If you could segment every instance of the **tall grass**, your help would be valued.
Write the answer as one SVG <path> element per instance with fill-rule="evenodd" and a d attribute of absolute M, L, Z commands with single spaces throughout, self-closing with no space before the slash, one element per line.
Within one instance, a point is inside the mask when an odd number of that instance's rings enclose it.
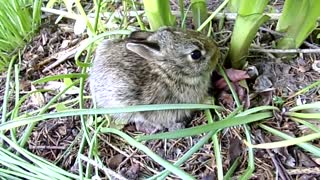
<path fill-rule="evenodd" d="M 13 54 L 17 52 L 16 50 L 23 47 L 25 43 L 29 41 L 38 28 L 41 22 L 41 9 L 42 0 L 9 0 L 11 1 L 2 0 L 0 3 L 0 71 L 5 70 L 8 65 L 8 61 L 9 57 Z"/>

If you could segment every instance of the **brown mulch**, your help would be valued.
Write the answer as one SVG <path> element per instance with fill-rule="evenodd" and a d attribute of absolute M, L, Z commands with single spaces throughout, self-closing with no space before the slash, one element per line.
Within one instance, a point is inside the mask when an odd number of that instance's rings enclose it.
<path fill-rule="evenodd" d="M 250 53 L 248 59 L 251 65 L 256 67 L 259 73 L 256 77 L 246 80 L 251 91 L 244 94 L 246 98 L 250 98 L 250 107 L 265 105 L 275 105 L 285 109 L 295 106 L 299 102 L 313 102 L 320 101 L 320 88 L 315 88 L 302 95 L 290 99 L 282 104 L 275 104 L 274 98 L 279 97 L 284 100 L 292 94 L 316 81 L 320 80 L 319 72 L 314 71 L 311 67 L 313 62 L 320 59 L 320 54 L 301 54 L 288 63 L 282 62 L 277 57 L 273 58 L 264 53 Z M 42 71 L 56 60 L 58 52 L 71 50 L 87 37 L 73 35 L 71 23 L 54 25 L 50 23 L 44 25 L 39 33 L 27 47 L 23 56 L 20 83 L 21 96 L 31 90 L 46 88 L 52 88 L 52 91 L 40 93 L 30 97 L 22 106 L 21 112 L 31 112 L 43 106 L 63 88 L 63 82 L 59 81 L 52 84 L 48 83 L 32 85 L 31 82 L 43 77 L 53 75 L 80 72 L 80 68 L 75 63 L 72 56 L 46 72 Z M 69 117 L 64 119 L 53 119 L 39 123 L 33 131 L 27 145 L 27 149 L 69 171 L 76 171 L 76 159 L 81 138 L 80 130 L 81 126 L 79 117 Z M 256 169 L 251 179 L 276 179 L 275 171 L 280 179 L 316 179 L 320 176 L 309 172 L 319 171 L 320 159 L 313 157 L 296 146 L 269 150 L 259 149 L 255 150 L 255 161 Z M 130 146 L 122 139 L 117 136 L 108 134 L 99 134 L 99 155 L 103 163 L 109 168 L 129 179 L 144 179 L 165 169 L 143 153 Z M 240 165 L 237 169 L 235 179 L 244 172 L 247 166 L 246 162 L 248 154 L 242 141 L 245 137 L 244 131 L 240 126 L 222 130 L 219 136 L 223 161 L 223 168 L 226 172 L 238 156 L 240 160 Z M 216 179 L 215 168 L 215 158 L 212 144 L 208 143 L 203 147 L 181 166 L 183 170 L 194 175 L 196 179 Z M 170 162 L 175 162 L 200 140 L 202 136 L 189 137 L 177 139 L 148 141 L 146 145 L 157 154 Z M 268 125 L 295 137 L 311 133 L 302 126 L 285 118 L 280 117 L 268 122 Z M 281 140 L 277 137 L 269 134 L 255 126 L 251 126 L 253 143 L 263 143 Z M 276 36 L 269 32 L 260 31 L 254 42 L 263 48 L 270 48 Z M 226 21 L 226 28 L 218 31 L 225 31 L 225 33 L 216 34 L 215 38 L 221 47 L 226 47 L 230 39 L 229 32 L 232 27 L 232 23 Z M 223 100 L 223 105 L 232 111 L 235 106 L 229 91 L 223 91 L 224 95 L 218 94 Z M 199 113 L 189 126 L 205 124 L 206 120 L 203 114 Z M 75 98 L 77 94 L 71 92 L 57 100 L 61 102 Z M 136 135 L 135 129 L 128 125 L 123 130 L 130 135 Z M 4 87 L 5 81 L 5 74 L 1 74 L 0 79 L 0 86 Z M 2 105 L 4 89 L 0 88 L 0 103 Z M 13 107 L 14 97 L 10 97 L 9 107 Z M 320 140 L 312 142 L 315 146 L 320 147 Z M 179 179 L 174 175 L 170 175 L 169 179 Z M 87 87 L 84 95 L 90 95 Z M 90 108 L 91 102 L 87 102 L 86 107 Z M 55 107 L 48 110 L 55 111 Z M 215 7 L 216 3 L 209 6 Z M 217 24 L 214 29 L 218 29 Z"/>

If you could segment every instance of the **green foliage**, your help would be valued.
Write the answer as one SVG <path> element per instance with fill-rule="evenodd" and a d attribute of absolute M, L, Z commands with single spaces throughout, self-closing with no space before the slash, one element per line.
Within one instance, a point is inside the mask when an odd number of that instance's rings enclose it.
<path fill-rule="evenodd" d="M 194 24 L 196 29 L 200 27 L 202 23 L 206 20 L 208 16 L 206 0 L 191 0 L 192 16 L 193 20 L 193 24 Z"/>
<path fill-rule="evenodd" d="M 136 138 L 140 141 L 142 141 L 154 139 L 168 139 L 184 137 L 197 135 L 199 134 L 226 128 L 226 127 L 230 127 L 239 125 L 253 122 L 265 119 L 272 117 L 272 113 L 269 111 L 277 108 L 270 106 L 266 106 L 261 108 L 260 107 L 247 110 L 241 113 L 240 113 L 234 117 L 228 117 L 221 121 L 213 122 L 207 125 L 203 125 L 191 128 L 189 128 L 178 130 L 174 132 L 168 132 L 157 134 L 142 136 L 138 138 Z M 263 110 L 266 110 L 270 112 L 265 112 L 255 113 Z"/>
<path fill-rule="evenodd" d="M 229 2 L 231 2 L 232 10 L 238 10 L 238 15 L 236 19 L 231 40 L 230 47 L 227 58 L 227 61 L 235 68 L 241 68 L 245 65 L 246 61 L 246 57 L 251 43 L 255 36 L 257 32 L 259 27 L 271 17 L 263 14 L 263 12 L 269 0 L 258 0 L 254 1 L 248 0 L 234 0 Z"/>
<path fill-rule="evenodd" d="M 274 104 L 280 106 L 282 106 L 284 103 L 285 102 L 284 99 L 278 96 L 274 96 L 272 99 Z"/>
<path fill-rule="evenodd" d="M 278 130 L 263 124 L 260 124 L 259 127 L 269 132 L 270 133 L 275 135 L 284 139 L 290 140 L 294 140 L 295 142 L 294 144 L 304 149 L 304 150 L 309 152 L 318 157 L 320 157 L 320 148 L 304 141 L 297 141 L 298 138 L 294 137 L 291 136 Z M 318 139 L 318 136 L 317 138 L 313 138 L 313 140 Z M 273 147 L 268 147 L 271 148 Z"/>
<path fill-rule="evenodd" d="M 170 6 L 170 1 L 168 0 L 144 0 L 144 9 L 148 19 L 149 25 L 150 23 L 151 30 L 155 30 L 163 26 L 174 26 L 175 24 L 175 15 L 174 17 L 171 13 Z"/>
<path fill-rule="evenodd" d="M 284 4 L 283 11 L 281 16 L 277 24 L 276 30 L 280 32 L 284 33 L 284 37 L 277 42 L 277 47 L 283 49 L 298 48 L 303 42 L 312 32 L 317 26 L 317 18 L 320 17 L 320 0 L 286 0 Z"/>
<path fill-rule="evenodd" d="M 7 54 L 2 52 L 0 55 L 0 72 L 1 72 L 7 69 L 9 62 L 8 58 L 9 60 L 9 58 Z"/>
<path fill-rule="evenodd" d="M 30 152 L 18 146 L 18 145 L 3 134 L 0 133 L 0 138 L 8 144 L 11 148 L 6 149 L 0 146 L 0 162 L 1 166 L 0 171 L 0 175 L 1 179 L 30 179 L 37 180 L 35 179 L 44 180 L 49 178 L 52 179 L 59 179 L 63 180 L 70 179 L 75 179 L 80 178 L 79 176 L 66 171 L 50 162 L 42 158 L 37 156 Z"/>
<path fill-rule="evenodd" d="M 175 26 L 176 22 L 176 18 L 172 14 L 170 8 L 170 1 L 168 0 L 160 0 L 154 1 L 148 0 L 144 0 L 144 9 L 146 13 L 151 30 L 155 30 L 163 26 Z M 191 0 L 191 4 L 193 23 L 197 29 L 198 29 L 207 18 L 208 16 L 206 1 L 204 0 Z M 185 12 L 181 11 L 181 13 L 180 11 L 182 23 L 182 27 L 186 27 L 184 25 L 185 21 L 184 16 L 185 18 Z M 183 1 L 179 1 L 179 3 L 180 9 L 184 10 L 184 5 Z"/>
<path fill-rule="evenodd" d="M 228 4 L 228 10 L 233 13 L 237 13 L 239 9 L 241 2 L 240 0 L 230 0 Z"/>
<path fill-rule="evenodd" d="M 24 46 L 26 42 L 28 42 L 39 26 L 41 21 L 41 14 L 40 10 L 42 2 L 42 0 L 34 0 L 36 1 L 28 0 L 12 0 L 8 1 L 2 0 L 4 1 L 0 1 L 0 71 L 5 70 L 8 65 L 8 58 L 12 55 L 13 51 Z"/>

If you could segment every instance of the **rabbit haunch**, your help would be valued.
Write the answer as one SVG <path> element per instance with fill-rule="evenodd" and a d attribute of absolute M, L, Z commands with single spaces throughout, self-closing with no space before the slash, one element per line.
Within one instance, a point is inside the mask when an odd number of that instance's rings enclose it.
<path fill-rule="evenodd" d="M 99 107 L 121 107 L 133 105 L 152 104 L 202 103 L 208 95 L 207 91 L 210 85 L 210 76 L 220 56 L 218 48 L 213 40 L 197 32 L 190 30 L 184 31 L 171 28 L 162 28 L 155 32 L 144 32 L 140 31 L 134 32 L 127 39 L 121 40 L 107 40 L 100 44 L 97 50 L 90 73 L 89 81 L 92 94 Z M 178 129 L 184 127 L 187 120 L 191 115 L 192 111 L 188 110 L 167 110 L 163 111 L 157 111 L 115 114 L 111 116 L 115 119 L 120 119 L 138 123 L 146 128 L 155 128 L 160 130 L 166 128 L 170 130 Z"/>

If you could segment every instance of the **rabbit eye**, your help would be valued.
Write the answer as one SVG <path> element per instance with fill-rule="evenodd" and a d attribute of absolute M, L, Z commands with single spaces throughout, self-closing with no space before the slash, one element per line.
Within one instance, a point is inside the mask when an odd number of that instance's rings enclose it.
<path fill-rule="evenodd" d="M 195 50 L 191 52 L 191 58 L 194 60 L 199 60 L 202 56 L 202 54 L 200 50 Z"/>

